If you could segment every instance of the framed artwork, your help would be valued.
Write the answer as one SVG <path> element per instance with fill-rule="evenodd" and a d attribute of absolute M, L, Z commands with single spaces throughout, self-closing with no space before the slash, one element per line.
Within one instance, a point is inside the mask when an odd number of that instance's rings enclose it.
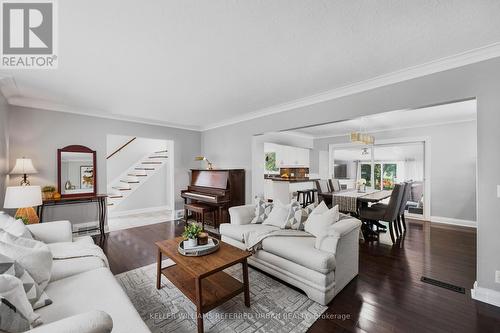
<path fill-rule="evenodd" d="M 94 186 L 94 173 L 93 166 L 80 166 L 80 188 L 83 189 L 92 189 Z"/>

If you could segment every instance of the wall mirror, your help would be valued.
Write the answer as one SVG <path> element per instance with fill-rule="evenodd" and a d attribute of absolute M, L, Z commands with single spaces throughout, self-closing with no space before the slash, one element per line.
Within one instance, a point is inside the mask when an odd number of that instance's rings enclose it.
<path fill-rule="evenodd" d="M 87 147 L 78 145 L 71 145 L 58 150 L 57 156 L 58 168 L 58 188 L 62 197 L 72 197 L 88 195 L 96 195 L 97 191 L 97 187 L 96 152 Z"/>

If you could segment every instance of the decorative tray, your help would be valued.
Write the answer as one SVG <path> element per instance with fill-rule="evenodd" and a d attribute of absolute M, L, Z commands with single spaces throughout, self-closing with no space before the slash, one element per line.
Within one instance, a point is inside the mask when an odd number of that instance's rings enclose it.
<path fill-rule="evenodd" d="M 188 256 L 192 256 L 194 257 L 207 255 L 217 251 L 218 250 L 220 246 L 220 242 L 219 240 L 214 238 L 209 238 L 212 239 L 215 245 L 212 247 L 206 249 L 202 249 L 193 251 L 185 251 L 183 241 L 180 242 L 178 246 L 178 251 L 181 255 Z"/>

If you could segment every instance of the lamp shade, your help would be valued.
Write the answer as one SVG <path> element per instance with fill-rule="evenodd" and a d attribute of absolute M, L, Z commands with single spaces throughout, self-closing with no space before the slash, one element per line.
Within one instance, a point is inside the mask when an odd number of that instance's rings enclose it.
<path fill-rule="evenodd" d="M 27 158 L 18 158 L 17 160 L 16 158 L 16 163 L 10 174 L 33 174 L 37 173 L 37 171 L 34 167 L 31 159 Z"/>
<path fill-rule="evenodd" d="M 4 208 L 21 208 L 37 206 L 41 205 L 42 203 L 41 189 L 40 186 L 13 186 L 11 187 L 7 187 L 6 192 L 4 203 Z"/>

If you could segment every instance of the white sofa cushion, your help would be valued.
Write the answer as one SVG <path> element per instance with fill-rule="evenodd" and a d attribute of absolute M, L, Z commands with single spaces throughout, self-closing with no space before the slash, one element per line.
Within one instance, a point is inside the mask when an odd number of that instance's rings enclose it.
<path fill-rule="evenodd" d="M 43 325 L 29 331 L 29 333 L 49 333 L 60 332 L 83 333 L 110 333 L 113 328 L 113 322 L 111 317 L 106 312 L 95 310 L 68 317 L 49 324 Z"/>
<path fill-rule="evenodd" d="M 238 225 L 232 224 L 224 223 L 220 225 L 220 234 L 227 237 L 231 238 L 240 242 L 243 242 L 243 235 L 246 233 L 251 231 L 262 230 L 270 231 L 279 230 L 279 228 L 275 226 L 262 224 L 248 224 Z"/>
<path fill-rule="evenodd" d="M 269 237 L 263 240 L 262 245 L 263 250 L 284 258 L 300 265 L 324 274 L 334 270 L 335 266 L 335 257 L 333 254 L 315 249 L 315 243 L 316 241 L 314 237 L 289 237 L 277 236 L 275 237 Z"/>
<path fill-rule="evenodd" d="M 137 333 L 150 332 L 125 293 L 108 268 L 101 268 L 75 275 L 50 283 L 46 290 L 52 299 L 54 303 L 36 311 L 40 315 L 44 323 L 49 323 L 81 313 L 93 310 L 99 310 L 104 311 L 110 315 L 113 321 L 113 332 L 119 333 L 132 332 Z"/>
<path fill-rule="evenodd" d="M 59 260 L 54 260 L 53 263 L 51 275 L 50 282 L 53 282 L 74 275 L 84 272 L 100 268 L 106 267 L 104 262 L 100 258 L 94 257 L 83 257 L 81 258 L 75 258 Z"/>

